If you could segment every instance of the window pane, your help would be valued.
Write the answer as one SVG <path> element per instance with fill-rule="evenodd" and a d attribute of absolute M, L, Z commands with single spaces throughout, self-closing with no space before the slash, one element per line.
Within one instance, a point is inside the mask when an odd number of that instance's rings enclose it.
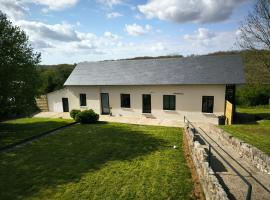
<path fill-rule="evenodd" d="M 163 108 L 164 110 L 168 110 L 169 106 L 169 100 L 167 95 L 163 95 Z"/>
<path fill-rule="evenodd" d="M 202 99 L 202 112 L 209 113 L 213 113 L 214 100 L 214 96 L 203 96 Z"/>
<path fill-rule="evenodd" d="M 163 109 L 166 110 L 175 110 L 175 95 L 163 95 Z"/>
<path fill-rule="evenodd" d="M 86 106 L 86 94 L 80 94 L 80 106 Z"/>
<path fill-rule="evenodd" d="M 128 108 L 130 108 L 130 94 L 121 94 L 121 107 Z"/>
<path fill-rule="evenodd" d="M 174 95 L 170 95 L 170 110 L 175 110 L 175 96 Z"/>

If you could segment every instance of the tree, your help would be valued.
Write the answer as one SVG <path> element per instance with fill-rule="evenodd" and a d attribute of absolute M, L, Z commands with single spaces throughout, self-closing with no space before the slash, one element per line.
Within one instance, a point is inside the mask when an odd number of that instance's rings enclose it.
<path fill-rule="evenodd" d="M 0 118 L 6 117 L 10 115 L 18 115 L 26 114 L 30 112 L 34 109 L 35 105 L 35 97 L 37 94 L 37 90 L 39 82 L 39 79 L 37 71 L 37 65 L 40 61 L 40 54 L 34 52 L 31 46 L 28 41 L 28 38 L 24 32 L 18 26 L 14 26 L 7 18 L 5 14 L 0 11 Z"/>
<path fill-rule="evenodd" d="M 39 66 L 38 70 L 41 80 L 42 84 L 40 86 L 39 91 L 41 94 L 45 94 L 53 91 L 58 90 L 62 88 L 64 83 L 71 73 L 75 66 L 75 63 L 74 65 L 68 64 L 60 64 L 58 65 L 47 65 Z"/>
<path fill-rule="evenodd" d="M 261 85 L 253 84 L 254 85 L 239 86 L 239 87 L 236 94 L 237 96 L 237 103 L 238 105 L 251 106 L 262 105 L 266 105 L 269 103 L 270 85 L 264 84 L 265 85 Z"/>
<path fill-rule="evenodd" d="M 242 24 L 240 28 L 240 32 L 239 43 L 242 48 L 246 49 L 255 50 L 258 59 L 263 63 L 264 67 L 257 68 L 261 73 L 267 75 L 265 79 L 261 81 L 264 83 L 270 83 L 270 58 L 268 52 L 270 49 L 270 0 L 257 0 L 257 1 L 252 12 L 249 13 L 245 20 Z"/>

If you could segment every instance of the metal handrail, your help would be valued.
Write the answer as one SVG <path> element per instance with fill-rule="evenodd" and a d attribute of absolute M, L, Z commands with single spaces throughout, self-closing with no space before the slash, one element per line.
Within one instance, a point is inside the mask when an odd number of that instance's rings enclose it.
<path fill-rule="evenodd" d="M 195 131 L 194 134 L 196 133 L 200 135 L 203 140 L 207 143 L 209 147 L 208 154 L 208 160 L 209 168 L 211 165 L 211 149 L 213 149 L 225 162 L 233 171 L 237 174 L 248 187 L 246 198 L 246 200 L 251 200 L 252 188 L 252 186 L 247 179 L 238 172 L 223 156 L 207 141 L 203 135 L 199 133 L 194 125 L 188 120 L 186 116 L 184 116 L 184 123 L 187 124 L 188 128 L 190 125 L 194 130 Z M 208 134 L 207 136 L 209 137 Z"/>

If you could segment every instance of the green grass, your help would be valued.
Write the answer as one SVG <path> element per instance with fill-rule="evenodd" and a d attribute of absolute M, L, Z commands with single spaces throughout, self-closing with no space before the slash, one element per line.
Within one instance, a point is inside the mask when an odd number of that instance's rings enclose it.
<path fill-rule="evenodd" d="M 262 106 L 248 107 L 238 107 L 237 105 L 237 112 L 240 113 L 251 114 L 255 115 L 260 116 L 263 118 L 265 118 L 266 115 L 270 115 L 270 109 L 269 105 L 260 105 Z"/>
<path fill-rule="evenodd" d="M 191 175 L 184 158 L 182 147 L 182 129 L 176 128 L 132 125 L 112 123 L 102 123 L 93 125 L 75 125 L 60 132 L 8 153 L 0 154 L 0 199 L 91 199 L 192 199 L 193 184 L 191 179 Z M 177 149 L 172 148 L 173 145 L 178 145 Z"/>
<path fill-rule="evenodd" d="M 241 108 L 241 107 L 236 110 L 241 114 L 239 117 L 247 118 L 243 121 L 248 121 L 248 123 L 242 124 L 237 124 L 229 126 L 230 125 L 224 126 L 219 126 L 234 136 L 254 146 L 263 151 L 267 154 L 270 155 L 270 111 L 268 107 L 266 106 L 260 106 L 258 107 L 251 107 Z M 245 120 L 247 119 L 252 119 L 250 120 Z"/>
<path fill-rule="evenodd" d="M 48 131 L 61 126 L 66 125 L 74 121 L 73 120 L 65 119 L 41 118 L 21 118 L 19 119 L 6 121 L 0 123 L 0 147 L 4 147 L 4 146 L 17 142 L 21 140 L 38 134 L 43 132 Z"/>

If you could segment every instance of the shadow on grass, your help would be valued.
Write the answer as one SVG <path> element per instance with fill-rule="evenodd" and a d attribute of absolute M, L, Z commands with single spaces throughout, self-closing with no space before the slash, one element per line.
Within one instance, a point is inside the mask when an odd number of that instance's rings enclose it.
<path fill-rule="evenodd" d="M 52 189 L 62 184 L 79 181 L 85 173 L 93 172 L 112 161 L 128 161 L 134 159 L 135 157 L 142 156 L 166 147 L 167 143 L 165 140 L 157 138 L 145 133 L 142 129 L 136 128 L 125 125 L 106 124 L 100 123 L 93 125 L 76 125 L 51 136 L 43 138 L 39 141 L 8 153 L 0 154 L 0 199 L 19 199 L 28 198 L 36 194 L 42 190 Z"/>
<path fill-rule="evenodd" d="M 0 148 L 20 141 L 27 138 L 40 134 L 40 133 L 48 131 L 71 123 L 73 121 L 36 121 L 28 122 L 28 121 L 24 123 L 11 123 L 7 122 L 3 123 L 0 123 Z"/>
<path fill-rule="evenodd" d="M 257 121 L 262 120 L 270 120 L 270 113 L 253 113 L 255 114 L 247 113 L 236 113 L 236 117 L 235 124 L 258 124 Z"/>

